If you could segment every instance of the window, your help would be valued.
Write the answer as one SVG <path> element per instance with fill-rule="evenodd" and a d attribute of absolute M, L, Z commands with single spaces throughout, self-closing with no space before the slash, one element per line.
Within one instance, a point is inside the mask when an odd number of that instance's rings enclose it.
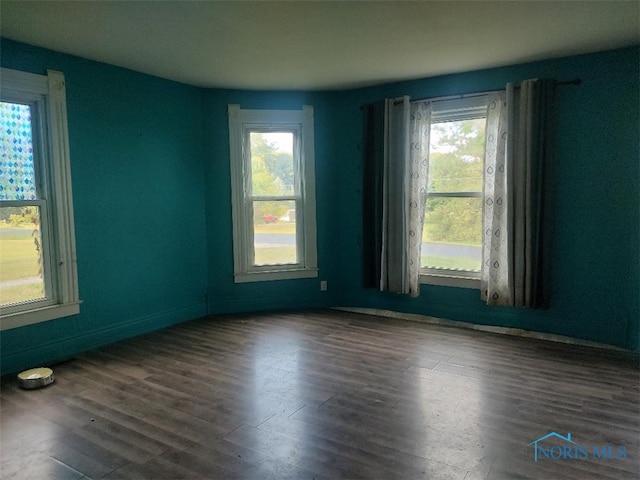
<path fill-rule="evenodd" d="M 0 98 L 0 250 L 0 329 L 6 329 L 75 314 L 79 312 L 67 128 L 65 84 L 63 73 L 48 70 L 47 76 L 2 69 L 2 81 Z"/>
<path fill-rule="evenodd" d="M 482 265 L 483 178 L 484 164 L 485 130 L 487 111 L 487 95 L 433 102 L 430 131 L 429 167 L 427 195 L 421 257 L 421 272 L 433 283 L 462 286 L 478 286 Z"/>
<path fill-rule="evenodd" d="M 229 105 L 230 157 L 231 161 L 234 264 L 235 282 L 243 282 L 313 277 L 317 276 L 315 207 L 313 108 L 305 105 L 302 110 L 245 110 L 236 105 Z"/>

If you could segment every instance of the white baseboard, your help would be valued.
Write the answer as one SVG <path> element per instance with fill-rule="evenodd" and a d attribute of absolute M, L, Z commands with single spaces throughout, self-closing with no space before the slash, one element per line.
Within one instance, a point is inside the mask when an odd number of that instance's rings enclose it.
<path fill-rule="evenodd" d="M 549 341 L 570 344 L 599 348 L 629 353 L 629 350 L 611 345 L 560 335 L 532 331 L 514 328 L 474 324 L 466 322 L 450 320 L 441 318 L 382 309 L 368 308 L 344 307 L 334 307 L 331 309 L 349 312 L 413 321 L 424 323 L 454 327 L 469 329 L 480 331 Z"/>

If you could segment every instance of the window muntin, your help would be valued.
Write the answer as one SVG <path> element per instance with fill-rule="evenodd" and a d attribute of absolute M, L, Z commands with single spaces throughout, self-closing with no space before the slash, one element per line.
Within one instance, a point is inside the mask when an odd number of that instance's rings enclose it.
<path fill-rule="evenodd" d="M 301 111 L 244 110 L 235 105 L 229 106 L 234 233 L 234 277 L 236 282 L 256 281 L 317 276 L 315 228 L 315 197 L 313 153 L 313 109 L 305 106 Z"/>
<path fill-rule="evenodd" d="M 487 105 L 486 96 L 434 102 L 434 111 L 431 122 L 429 172 L 421 260 L 422 274 L 440 277 L 447 276 L 457 278 L 478 279 L 482 266 L 482 203 L 486 111 Z"/>
<path fill-rule="evenodd" d="M 48 71 L 47 76 L 2 69 L 2 83 L 0 93 L 0 232 L 0 329 L 7 329 L 78 313 L 79 309 L 72 207 L 64 77 L 60 72 Z"/>

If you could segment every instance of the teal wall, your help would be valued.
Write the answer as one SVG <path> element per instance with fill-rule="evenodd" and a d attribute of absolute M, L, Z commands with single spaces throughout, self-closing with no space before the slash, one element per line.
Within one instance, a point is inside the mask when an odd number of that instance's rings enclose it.
<path fill-rule="evenodd" d="M 66 358 L 93 347 L 210 313 L 343 306 L 391 309 L 481 324 L 498 325 L 560 334 L 640 350 L 639 207 L 639 93 L 638 48 L 628 49 L 339 92 L 255 92 L 196 88 L 2 39 L 1 66 L 42 74 L 47 69 L 63 70 L 66 77 L 80 294 L 82 300 L 81 315 L 1 332 L 2 373 Z M 582 78 L 583 85 L 563 87 L 557 91 L 552 202 L 554 207 L 553 307 L 543 311 L 489 307 L 480 303 L 478 290 L 424 286 L 420 298 L 413 299 L 362 288 L 362 152 L 362 104 L 405 93 L 417 98 L 500 89 L 506 82 L 535 77 Z M 304 103 L 315 106 L 316 178 L 319 279 L 234 284 L 233 280 L 232 229 L 227 104 L 238 103 L 243 108 L 300 108 Z M 319 280 L 328 280 L 329 292 L 320 292 Z"/>
<path fill-rule="evenodd" d="M 331 94 L 302 92 L 253 92 L 233 90 L 207 90 L 205 94 L 206 125 L 205 129 L 207 226 L 209 255 L 209 312 L 213 313 L 300 308 L 325 308 L 333 305 L 334 291 L 320 292 L 320 279 L 333 285 L 339 266 L 333 260 L 332 252 L 338 248 L 338 225 L 334 218 L 334 200 L 337 196 L 339 184 L 335 180 L 338 165 L 333 161 L 332 153 L 335 149 L 332 130 L 333 114 Z M 312 105 L 314 109 L 314 128 L 315 152 L 317 236 L 319 278 L 243 283 L 234 283 L 233 274 L 232 224 L 228 118 L 227 111 L 228 104 L 237 104 L 244 109 L 301 109 L 303 105 Z"/>
<path fill-rule="evenodd" d="M 78 264 L 79 291 L 82 302 L 80 315 L 1 332 L 2 372 L 8 372 L 61 359 L 95 346 L 203 315 L 206 311 L 205 298 L 207 287 L 204 169 L 202 141 L 202 90 L 107 65 L 3 40 L 1 46 L 2 67 L 42 74 L 48 69 L 64 71 L 66 79 L 68 119 Z"/>
<path fill-rule="evenodd" d="M 518 328 L 570 336 L 638 350 L 640 345 L 638 300 L 639 292 L 638 214 L 639 210 L 639 64 L 637 47 L 614 51 L 392 84 L 340 93 L 341 114 L 336 115 L 335 136 L 344 148 L 336 152 L 342 181 L 340 193 L 342 235 L 340 264 L 344 267 L 338 303 L 347 306 L 387 309 L 442 317 L 458 321 Z M 361 157 L 358 148 L 362 135 L 360 106 L 383 98 L 407 94 L 415 98 L 431 97 L 500 89 L 508 82 L 537 77 L 564 80 L 582 78 L 582 86 L 561 86 L 556 91 L 555 114 L 555 134 L 552 145 L 553 162 L 552 191 L 546 192 L 554 206 L 554 231 L 552 273 L 552 305 L 550 309 L 539 311 L 520 309 L 488 307 L 481 302 L 477 290 L 431 286 L 423 286 L 419 297 L 414 299 L 360 288 L 361 257 L 360 240 L 361 209 L 347 207 L 360 204 Z"/>

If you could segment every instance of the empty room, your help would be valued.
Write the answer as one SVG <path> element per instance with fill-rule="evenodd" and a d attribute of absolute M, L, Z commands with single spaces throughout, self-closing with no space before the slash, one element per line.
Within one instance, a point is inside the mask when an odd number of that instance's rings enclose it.
<path fill-rule="evenodd" d="M 640 3 L 626 1 L 1 1 L 0 21 L 0 479 L 404 479 L 467 480 L 640 479 Z"/>

